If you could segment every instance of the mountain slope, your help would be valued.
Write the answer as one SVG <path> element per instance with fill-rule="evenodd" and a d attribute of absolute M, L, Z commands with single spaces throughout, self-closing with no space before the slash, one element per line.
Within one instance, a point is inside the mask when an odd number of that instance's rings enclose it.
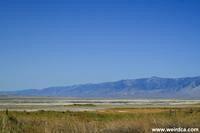
<path fill-rule="evenodd" d="M 190 98 L 200 99 L 200 77 L 175 78 L 168 78 L 152 77 L 150 78 L 135 79 L 123 80 L 114 82 L 110 82 L 95 84 L 87 84 L 70 86 L 62 87 L 52 87 L 39 90 L 34 89 L 30 90 L 26 90 L 9 92 L 4 92 L 3 94 L 13 95 L 28 96 L 64 96 L 69 97 L 92 98 Z"/>

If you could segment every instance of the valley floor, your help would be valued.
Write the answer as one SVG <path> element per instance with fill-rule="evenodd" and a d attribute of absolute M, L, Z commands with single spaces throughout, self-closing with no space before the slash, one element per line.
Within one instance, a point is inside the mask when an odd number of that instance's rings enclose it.
<path fill-rule="evenodd" d="M 107 109 L 114 108 L 150 108 L 165 107 L 169 107 L 173 108 L 174 107 L 178 108 L 191 107 L 195 106 L 196 107 L 200 107 L 200 100 L 187 100 L 167 99 L 157 99 L 153 100 L 143 99 L 134 99 L 136 100 L 130 99 L 79 99 L 65 98 L 45 97 L 0 97 L 0 110 L 3 111 L 7 109 L 11 111 L 38 111 L 42 110 L 49 111 L 94 111 Z"/>
<path fill-rule="evenodd" d="M 0 98 L 0 132 L 3 133 L 151 133 L 153 129 L 158 128 L 194 128 L 200 130 L 200 104 L 199 100 L 126 100 L 118 99 L 112 100 L 96 99 L 98 100 L 92 99 L 87 100 L 79 99 L 53 98 L 27 98 L 23 97 L 19 98 L 14 97 L 10 98 L 5 98 Z M 194 132 L 198 132 L 197 130 Z"/>
<path fill-rule="evenodd" d="M 173 127 L 182 128 L 191 128 L 200 129 L 200 107 L 191 107 L 187 108 L 122 108 L 109 109 L 98 111 L 73 112 L 69 111 L 60 112 L 54 111 L 41 111 L 31 112 L 1 111 L 0 114 L 0 132 L 3 133 L 151 133 L 153 128 L 175 128 Z"/>

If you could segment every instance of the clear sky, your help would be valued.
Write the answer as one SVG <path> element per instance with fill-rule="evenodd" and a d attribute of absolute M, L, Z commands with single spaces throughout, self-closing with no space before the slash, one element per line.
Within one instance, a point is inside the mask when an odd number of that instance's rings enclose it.
<path fill-rule="evenodd" d="M 58 86 L 85 83 L 91 83 L 109 81 L 156 76 L 167 77 L 175 77 L 200 76 L 200 0 L 0 0 L 0 90 L 7 90 L 41 88 L 52 86 Z"/>

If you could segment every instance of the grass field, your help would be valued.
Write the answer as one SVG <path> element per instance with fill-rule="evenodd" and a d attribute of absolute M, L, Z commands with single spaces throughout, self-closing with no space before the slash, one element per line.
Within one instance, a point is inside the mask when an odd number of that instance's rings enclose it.
<path fill-rule="evenodd" d="M 169 127 L 174 128 L 174 127 L 191 128 L 200 128 L 200 100 L 138 100 L 116 99 L 75 99 L 61 98 L 39 97 L 0 97 L 0 133 L 151 133 L 153 128 L 165 128 Z"/>
<path fill-rule="evenodd" d="M 108 109 L 96 111 L 74 112 L 68 111 L 61 112 L 51 111 L 39 111 L 33 112 L 1 111 L 0 114 L 0 132 L 3 133 L 150 133 L 152 128 L 159 127 L 191 127 L 200 128 L 200 107 L 190 107 L 188 108 L 118 108 Z"/>

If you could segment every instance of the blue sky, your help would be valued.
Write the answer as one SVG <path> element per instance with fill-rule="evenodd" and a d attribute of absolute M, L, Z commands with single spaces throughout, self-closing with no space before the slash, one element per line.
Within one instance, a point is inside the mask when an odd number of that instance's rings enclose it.
<path fill-rule="evenodd" d="M 198 0 L 0 0 L 0 7 L 0 90 L 8 90 L 38 88 L 53 86 L 110 81 L 154 76 L 171 77 L 200 76 L 200 3 Z"/>

